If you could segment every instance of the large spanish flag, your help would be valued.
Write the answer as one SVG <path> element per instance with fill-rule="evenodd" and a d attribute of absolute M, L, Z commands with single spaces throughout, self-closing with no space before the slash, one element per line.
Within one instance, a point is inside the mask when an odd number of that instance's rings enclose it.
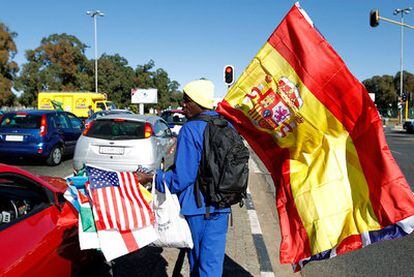
<path fill-rule="evenodd" d="M 324 259 L 364 247 L 379 240 L 396 238 L 412 233 L 414 226 L 414 197 L 406 180 L 392 156 L 386 142 L 378 113 L 365 88 L 350 72 L 342 60 L 315 27 L 306 12 L 296 3 L 267 41 L 219 105 L 218 111 L 233 122 L 235 126 L 256 152 L 271 173 L 277 190 L 276 204 L 279 215 L 282 238 L 280 249 L 280 262 L 293 264 L 295 270 L 300 270 L 304 264 L 312 260 Z"/>

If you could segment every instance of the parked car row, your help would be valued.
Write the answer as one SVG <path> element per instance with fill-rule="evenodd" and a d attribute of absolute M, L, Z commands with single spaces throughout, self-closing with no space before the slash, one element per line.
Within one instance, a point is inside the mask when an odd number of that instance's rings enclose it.
<path fill-rule="evenodd" d="M 134 114 L 127 110 L 118 110 L 100 111 L 92 115 L 84 124 L 80 119 L 70 112 L 53 110 L 27 110 L 21 111 L 7 112 L 0 116 L 0 156 L 5 157 L 16 156 L 40 158 L 45 161 L 48 165 L 53 166 L 60 164 L 64 155 L 74 155 L 73 164 L 75 170 L 80 170 L 87 163 L 118 170 L 135 170 L 140 165 L 151 169 L 155 169 L 170 166 L 173 162 L 176 140 L 175 135 L 165 120 L 157 116 L 143 116 Z"/>
<path fill-rule="evenodd" d="M 127 112 L 98 114 L 85 125 L 81 120 L 71 113 L 63 111 L 39 110 L 26 111 L 8 112 L 0 116 L 0 155 L 8 157 L 13 155 L 37 157 L 45 160 L 48 165 L 56 165 L 60 163 L 64 154 L 74 154 L 73 165 L 75 170 L 81 170 L 86 163 L 118 170 L 136 170 L 139 165 L 152 169 L 169 166 L 173 163 L 176 141 L 176 137 L 162 117 L 137 115 Z M 36 176 L 24 170 L 0 163 L 0 249 L 9 249 L 0 253 L 0 276 L 50 276 L 52 271 L 55 276 L 79 276 L 91 271 L 100 276 L 108 275 L 103 258 L 97 251 L 80 251 L 77 236 L 77 214 L 62 195 L 68 188 L 64 179 L 54 177 Z"/>

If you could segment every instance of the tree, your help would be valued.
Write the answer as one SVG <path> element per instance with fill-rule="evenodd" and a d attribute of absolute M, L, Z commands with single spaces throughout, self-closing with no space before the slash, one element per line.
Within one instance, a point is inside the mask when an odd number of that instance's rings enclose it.
<path fill-rule="evenodd" d="M 375 76 L 370 79 L 363 81 L 363 83 L 368 91 L 375 94 L 375 103 L 380 111 L 389 109 L 391 103 L 391 107 L 396 108 L 398 96 L 397 91 L 394 84 L 394 77 L 390 75 L 385 75 L 381 76 Z"/>
<path fill-rule="evenodd" d="M 413 74 L 406 71 L 404 71 L 403 76 L 403 93 L 407 93 L 409 97 L 407 98 L 410 99 L 414 99 L 412 98 L 414 95 L 414 76 Z M 399 95 L 400 91 L 400 72 L 399 72 L 395 75 L 394 79 L 394 83 Z"/>
<path fill-rule="evenodd" d="M 92 89 L 91 84 L 91 78 L 93 78 L 88 70 L 88 60 L 85 55 L 85 50 L 87 46 L 74 36 L 65 33 L 61 34 L 53 34 L 41 40 L 40 46 L 33 50 L 26 50 L 27 63 L 23 65 L 23 69 L 17 84 L 18 89 L 25 91 L 20 100 L 23 105 L 35 105 L 38 91 L 87 91 Z"/>
<path fill-rule="evenodd" d="M 17 48 L 14 39 L 17 35 L 16 33 L 10 31 L 7 26 L 0 22 L 0 106 L 6 105 L 9 106 L 13 105 L 13 103 L 16 97 L 12 92 L 13 82 L 19 69 L 17 63 L 11 60 L 15 57 L 17 52 Z"/>
<path fill-rule="evenodd" d="M 158 109 L 162 109 L 166 108 L 170 106 L 178 106 L 182 98 L 182 93 L 178 90 L 179 86 L 178 82 L 170 79 L 167 72 L 163 69 L 159 68 L 154 71 L 155 64 L 153 60 L 151 60 L 146 64 L 142 65 L 138 65 L 135 71 L 134 85 L 139 88 L 157 88 L 158 92 L 158 103 L 155 105 L 149 105 L 149 107 L 154 107 Z"/>
<path fill-rule="evenodd" d="M 128 66 L 128 61 L 123 57 L 118 54 L 112 55 L 103 54 L 98 61 L 98 70 L 99 74 L 98 77 L 99 91 L 104 92 L 108 94 L 108 99 L 114 101 L 118 106 L 120 105 L 124 107 L 129 106 L 131 98 L 131 89 L 133 86 L 134 71 L 132 67 Z M 93 62 L 91 60 L 91 65 Z"/>

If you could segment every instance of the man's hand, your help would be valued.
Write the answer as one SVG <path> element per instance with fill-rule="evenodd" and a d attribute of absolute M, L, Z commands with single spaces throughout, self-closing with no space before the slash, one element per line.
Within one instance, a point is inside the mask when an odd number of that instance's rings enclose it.
<path fill-rule="evenodd" d="M 151 183 L 153 179 L 153 174 L 149 174 L 141 172 L 137 172 L 138 179 L 141 184 L 144 185 L 148 183 Z"/>

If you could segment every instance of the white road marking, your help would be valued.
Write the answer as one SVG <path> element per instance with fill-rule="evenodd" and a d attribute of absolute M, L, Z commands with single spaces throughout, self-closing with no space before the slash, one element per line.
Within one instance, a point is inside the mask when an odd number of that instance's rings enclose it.
<path fill-rule="evenodd" d="M 252 159 L 248 160 L 250 161 L 250 167 L 253 173 L 263 173 L 259 168 L 256 162 Z"/>
<path fill-rule="evenodd" d="M 252 234 L 262 234 L 262 232 L 258 218 L 258 217 L 255 210 L 247 210 L 250 222 L 251 230 Z"/>
<path fill-rule="evenodd" d="M 260 275 L 261 273 L 261 277 L 273 277 L 276 275 L 272 272 L 261 272 Z"/>

